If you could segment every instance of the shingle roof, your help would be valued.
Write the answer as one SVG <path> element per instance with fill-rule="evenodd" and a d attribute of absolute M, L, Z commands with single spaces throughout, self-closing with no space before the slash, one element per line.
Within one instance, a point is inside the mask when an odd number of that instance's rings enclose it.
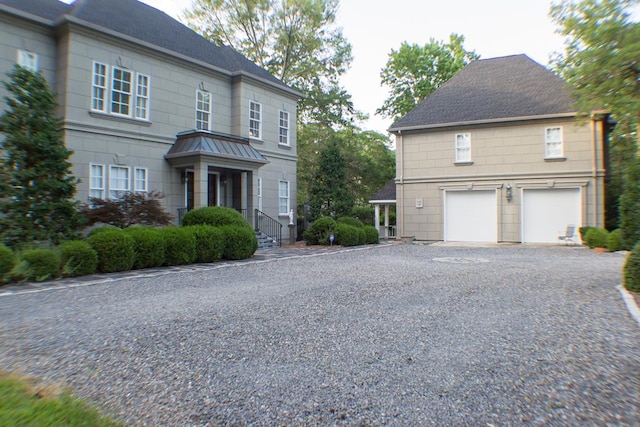
<path fill-rule="evenodd" d="M 410 112 L 393 124 L 389 130 L 394 131 L 410 128 L 436 127 L 473 122 L 559 114 L 574 113 L 573 100 L 565 83 L 562 79 L 525 55 L 516 55 L 504 57 L 473 61 L 428 97 Z"/>
<path fill-rule="evenodd" d="M 396 187 L 395 178 L 388 182 L 376 193 L 371 197 L 370 202 L 381 201 L 385 201 L 396 200 Z"/>
<path fill-rule="evenodd" d="M 69 6 L 56 0 L 0 0 L 0 3 L 53 21 L 78 20 L 114 31 L 208 64 L 233 74 L 247 74 L 286 88 L 284 83 L 231 48 L 224 46 L 217 46 L 163 12 L 136 0 L 77 0 Z"/>

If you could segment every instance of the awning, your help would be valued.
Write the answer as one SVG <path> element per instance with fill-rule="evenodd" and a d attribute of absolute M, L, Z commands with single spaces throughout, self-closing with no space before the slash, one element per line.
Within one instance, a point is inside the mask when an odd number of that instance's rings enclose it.
<path fill-rule="evenodd" d="M 222 134 L 210 132 L 194 131 L 195 132 L 183 133 L 178 135 L 176 140 L 165 156 L 167 160 L 179 159 L 187 157 L 200 156 L 227 159 L 238 161 L 262 164 L 266 164 L 268 161 L 264 156 L 251 146 L 248 139 Z"/>

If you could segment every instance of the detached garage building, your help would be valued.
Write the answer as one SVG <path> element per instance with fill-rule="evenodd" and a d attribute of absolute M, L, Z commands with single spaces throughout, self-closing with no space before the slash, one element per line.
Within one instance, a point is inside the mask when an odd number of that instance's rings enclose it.
<path fill-rule="evenodd" d="M 604 186 L 607 137 L 609 132 L 608 115 L 601 111 L 579 121 L 569 90 L 562 79 L 524 55 L 473 61 L 389 129 L 396 137 L 396 192 L 398 235 L 424 240 L 495 242 L 556 243 L 568 225 L 604 226 Z"/>

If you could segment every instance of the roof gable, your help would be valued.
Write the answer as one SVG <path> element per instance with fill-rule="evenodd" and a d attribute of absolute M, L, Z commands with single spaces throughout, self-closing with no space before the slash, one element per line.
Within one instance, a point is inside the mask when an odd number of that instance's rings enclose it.
<path fill-rule="evenodd" d="M 391 126 L 391 132 L 408 128 L 435 127 L 443 127 L 449 125 L 507 119 L 574 113 L 573 100 L 565 82 L 557 76 L 525 55 L 516 55 L 504 57 L 474 61 L 465 66 L 462 70 L 434 92 L 410 112 Z"/>

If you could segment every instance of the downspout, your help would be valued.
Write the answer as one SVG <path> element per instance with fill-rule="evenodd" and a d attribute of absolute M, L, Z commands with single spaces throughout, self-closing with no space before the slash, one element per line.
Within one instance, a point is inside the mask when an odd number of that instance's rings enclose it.
<path fill-rule="evenodd" d="M 596 121 L 595 117 L 592 113 L 591 121 L 590 119 L 592 142 L 592 153 L 593 165 L 592 176 L 594 185 L 593 196 L 594 215 L 594 219 L 593 226 L 599 226 L 598 221 L 598 196 L 597 173 L 597 137 L 596 132 L 597 132 L 595 123 Z M 591 225 L 590 223 L 585 225 Z"/>
<path fill-rule="evenodd" d="M 400 237 L 404 236 L 404 182 L 404 147 L 403 142 L 402 131 L 398 129 L 397 141 L 396 148 L 399 148 L 399 157 L 400 155 L 399 163 L 400 167 L 399 174 L 400 197 L 398 198 L 400 202 L 400 221 L 401 227 L 398 233 Z M 396 202 L 396 213 L 398 209 L 398 199 Z"/>

